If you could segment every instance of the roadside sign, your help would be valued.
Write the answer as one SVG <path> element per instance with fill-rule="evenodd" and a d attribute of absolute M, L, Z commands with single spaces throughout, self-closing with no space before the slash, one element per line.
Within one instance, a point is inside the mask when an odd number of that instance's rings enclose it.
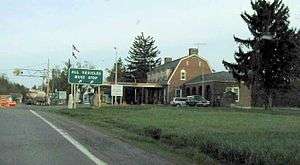
<path fill-rule="evenodd" d="M 123 85 L 112 85 L 111 88 L 111 96 L 123 96 Z"/>
<path fill-rule="evenodd" d="M 66 100 L 67 99 L 67 95 L 66 91 L 58 91 L 58 96 L 59 100 Z"/>
<path fill-rule="evenodd" d="M 82 69 L 80 69 L 70 68 L 69 71 L 68 78 L 68 82 L 71 84 L 83 84 L 98 85 L 102 84 L 103 80 L 103 71 L 101 70 Z"/>

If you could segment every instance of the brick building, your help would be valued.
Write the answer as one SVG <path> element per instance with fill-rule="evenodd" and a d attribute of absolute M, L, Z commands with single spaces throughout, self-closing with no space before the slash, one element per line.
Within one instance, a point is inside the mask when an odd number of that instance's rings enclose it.
<path fill-rule="evenodd" d="M 234 103 L 237 105 L 245 107 L 258 106 L 262 106 L 261 97 L 255 97 L 251 96 L 251 90 L 246 87 L 244 83 L 238 83 L 233 77 L 231 73 L 225 71 L 221 72 L 213 73 L 211 68 L 207 60 L 199 55 L 197 49 L 189 49 L 188 55 L 172 61 L 172 58 L 164 58 L 164 64 L 157 66 L 147 73 L 147 83 L 119 82 L 117 83 L 124 86 L 124 101 L 129 104 L 133 103 L 142 104 L 169 104 L 173 97 L 184 97 L 192 95 L 202 95 L 214 105 L 220 105 L 220 101 L 224 98 L 226 92 L 230 91 L 235 94 Z M 300 90 L 300 83 L 297 81 L 294 88 L 288 92 L 283 91 L 281 92 L 277 92 L 274 98 L 273 102 L 275 106 L 299 106 Z M 110 88 L 111 84 L 105 84 L 101 86 L 106 86 Z M 255 94 L 262 95 L 259 91 Z"/>
<path fill-rule="evenodd" d="M 198 49 L 189 49 L 189 53 L 188 55 L 174 61 L 170 58 L 165 58 L 164 64 L 157 67 L 147 74 L 147 81 L 150 83 L 157 83 L 163 87 L 155 91 L 151 91 L 147 90 L 145 100 L 149 100 L 146 98 L 150 98 L 156 100 L 161 103 L 169 103 L 173 97 L 179 97 L 186 96 L 185 83 L 186 83 L 202 74 L 211 74 L 212 70 L 207 60 L 202 57 L 198 55 Z"/>

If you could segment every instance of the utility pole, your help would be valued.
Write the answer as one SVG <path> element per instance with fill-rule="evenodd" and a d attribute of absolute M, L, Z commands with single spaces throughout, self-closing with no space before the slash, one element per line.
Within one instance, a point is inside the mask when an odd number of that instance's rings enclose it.
<path fill-rule="evenodd" d="M 117 70 L 118 65 L 118 61 L 117 56 L 118 56 L 117 47 L 114 47 L 115 51 L 116 60 L 115 58 L 116 62 L 115 60 L 115 85 L 117 85 L 117 81 L 118 75 L 117 77 L 118 72 L 117 74 L 118 68 Z M 117 103 L 117 96 L 114 96 L 115 102 L 116 105 Z"/>
<path fill-rule="evenodd" d="M 46 94 L 45 103 L 48 105 L 50 105 L 51 101 L 50 100 L 50 60 L 48 59 L 46 68 L 42 69 L 38 69 L 20 68 L 14 69 L 13 73 L 15 76 L 26 77 L 37 78 L 41 78 L 43 79 L 42 84 L 42 92 L 43 90 Z M 46 86 L 46 91 L 44 91 L 44 89 Z"/>
<path fill-rule="evenodd" d="M 46 80 L 46 86 L 47 84 L 46 90 L 47 102 L 49 106 L 50 104 L 50 61 L 48 57 L 47 68 L 47 72 L 46 77 L 47 75 Z"/>

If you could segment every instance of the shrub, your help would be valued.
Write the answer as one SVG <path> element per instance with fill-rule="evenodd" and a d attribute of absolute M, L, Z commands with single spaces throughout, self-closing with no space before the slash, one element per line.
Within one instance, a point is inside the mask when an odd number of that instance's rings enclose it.
<path fill-rule="evenodd" d="M 152 138 L 156 140 L 160 140 L 162 131 L 160 130 L 162 129 L 151 126 L 146 127 L 144 128 L 144 132 L 145 136 L 151 137 Z"/>

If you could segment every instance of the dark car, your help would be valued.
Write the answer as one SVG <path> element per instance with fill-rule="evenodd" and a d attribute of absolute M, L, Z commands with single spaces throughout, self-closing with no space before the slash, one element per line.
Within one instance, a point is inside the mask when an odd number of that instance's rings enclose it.
<path fill-rule="evenodd" d="M 186 104 L 190 106 L 199 106 L 199 107 L 201 106 L 206 107 L 210 105 L 210 101 L 207 100 L 203 97 L 198 95 L 194 95 L 192 96 L 188 96 L 187 99 Z"/>

